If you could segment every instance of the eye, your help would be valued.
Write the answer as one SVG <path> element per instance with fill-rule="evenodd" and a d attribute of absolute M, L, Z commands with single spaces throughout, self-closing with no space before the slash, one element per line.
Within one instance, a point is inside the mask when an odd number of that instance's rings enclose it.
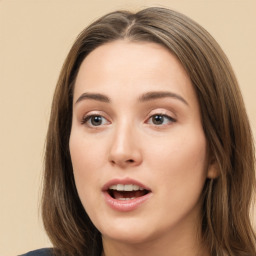
<path fill-rule="evenodd" d="M 82 124 L 85 124 L 90 127 L 93 127 L 105 125 L 109 123 L 107 120 L 107 119 L 100 115 L 87 115 L 89 116 L 85 116 L 82 121 Z"/>
<path fill-rule="evenodd" d="M 149 125 L 150 124 L 157 125 L 157 126 L 164 125 L 175 122 L 176 120 L 171 117 L 167 115 L 161 114 L 154 114 L 156 115 L 152 115 L 148 120 Z"/>

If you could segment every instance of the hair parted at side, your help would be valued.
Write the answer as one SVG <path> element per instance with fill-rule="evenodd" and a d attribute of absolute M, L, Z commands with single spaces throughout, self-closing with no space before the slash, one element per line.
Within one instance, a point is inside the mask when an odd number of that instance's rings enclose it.
<path fill-rule="evenodd" d="M 45 228 L 54 246 L 56 254 L 65 255 L 98 255 L 101 250 L 101 237 L 99 232 L 90 221 L 81 203 L 76 190 L 69 150 L 69 142 L 72 120 L 73 90 L 75 81 L 80 65 L 87 55 L 100 45 L 117 40 L 127 40 L 133 42 L 153 42 L 161 44 L 177 57 L 187 72 L 192 82 L 197 95 L 201 110 L 202 122 L 208 145 L 211 161 L 215 161 L 219 171 L 219 176 L 215 179 L 206 181 L 202 195 L 202 232 L 204 241 L 213 256 L 222 256 L 226 255 L 235 256 L 251 256 L 256 255 L 256 237 L 251 225 L 249 213 L 255 184 L 255 154 L 252 136 L 242 97 L 235 77 L 231 67 L 224 53 L 214 39 L 199 25 L 184 15 L 168 9 L 152 7 L 133 13 L 126 11 L 117 11 L 106 15 L 94 22 L 81 33 L 75 42 L 66 59 L 61 72 L 54 95 L 46 143 L 44 179 L 44 186 L 42 200 L 42 215 Z"/>

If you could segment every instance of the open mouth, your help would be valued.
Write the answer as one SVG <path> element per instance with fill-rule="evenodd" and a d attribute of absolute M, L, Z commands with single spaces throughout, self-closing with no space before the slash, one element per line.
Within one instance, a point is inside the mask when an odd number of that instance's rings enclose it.
<path fill-rule="evenodd" d="M 137 185 L 131 184 L 117 184 L 109 187 L 107 191 L 109 195 L 113 198 L 117 200 L 130 200 L 145 196 L 145 195 L 149 193 L 150 191 L 144 188 Z"/>

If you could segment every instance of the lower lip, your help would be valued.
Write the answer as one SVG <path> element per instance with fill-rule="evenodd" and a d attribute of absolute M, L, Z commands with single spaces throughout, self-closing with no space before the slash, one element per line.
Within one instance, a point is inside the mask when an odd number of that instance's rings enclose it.
<path fill-rule="evenodd" d="M 136 198 L 128 200 L 118 200 L 111 197 L 107 191 L 105 191 L 104 194 L 105 199 L 107 204 L 113 209 L 117 211 L 125 212 L 132 211 L 136 209 L 144 203 L 150 198 L 152 193 L 150 192 L 147 194 L 143 196 Z"/>

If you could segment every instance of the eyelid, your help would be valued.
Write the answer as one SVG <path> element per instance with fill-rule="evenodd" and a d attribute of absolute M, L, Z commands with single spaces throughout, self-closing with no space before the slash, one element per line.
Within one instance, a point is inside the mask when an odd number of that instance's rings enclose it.
<path fill-rule="evenodd" d="M 92 111 L 87 113 L 82 116 L 81 123 L 82 125 L 86 125 L 87 127 L 96 129 L 111 123 L 109 120 L 109 119 L 106 114 L 101 112 L 102 111 Z M 99 116 L 103 118 L 103 119 L 107 121 L 107 123 L 106 124 L 102 124 L 98 126 L 95 126 L 88 124 L 89 119 L 96 116 Z"/>
<path fill-rule="evenodd" d="M 147 114 L 147 118 L 151 117 L 151 116 L 159 114 L 159 115 L 163 115 L 171 117 L 172 119 L 176 119 L 176 115 L 171 111 L 164 108 L 156 108 L 152 110 L 149 110 L 151 111 Z"/>
<path fill-rule="evenodd" d="M 161 127 L 170 125 L 176 122 L 177 120 L 175 114 L 171 111 L 166 109 L 160 108 L 156 109 L 150 110 L 150 112 L 148 113 L 144 122 L 147 124 L 155 126 L 155 127 L 158 126 L 157 128 L 161 128 Z M 93 110 L 84 114 L 80 120 L 80 122 L 81 124 L 86 126 L 86 127 L 95 129 L 99 129 L 103 127 L 112 123 L 111 120 L 111 119 L 105 112 L 94 110 Z M 155 124 L 149 121 L 153 116 L 157 116 L 156 115 L 162 116 L 170 120 L 169 121 L 166 125 L 166 123 L 162 124 Z M 103 124 L 95 125 L 89 124 L 88 121 L 94 116 L 98 116 L 102 117 L 105 121 Z"/>
<path fill-rule="evenodd" d="M 162 114 L 155 114 L 151 116 L 148 120 L 149 120 L 155 116 L 161 116 L 165 118 L 166 119 L 168 119 L 168 121 L 170 124 L 175 122 L 177 121 L 170 116 Z M 152 122 L 150 122 L 151 125 L 157 126 L 161 126 L 170 125 L 165 123 L 161 124 L 155 124 Z"/>
<path fill-rule="evenodd" d="M 170 124 L 166 124 L 158 125 L 150 123 L 150 125 L 158 126 L 161 127 L 159 126 L 164 126 L 169 125 L 177 121 L 177 120 L 174 114 L 169 111 L 165 109 L 153 109 L 155 110 L 151 111 L 150 112 L 147 116 L 146 120 L 147 124 L 149 119 L 150 120 L 152 117 L 157 115 L 165 117 L 169 119 L 170 120 Z"/>

